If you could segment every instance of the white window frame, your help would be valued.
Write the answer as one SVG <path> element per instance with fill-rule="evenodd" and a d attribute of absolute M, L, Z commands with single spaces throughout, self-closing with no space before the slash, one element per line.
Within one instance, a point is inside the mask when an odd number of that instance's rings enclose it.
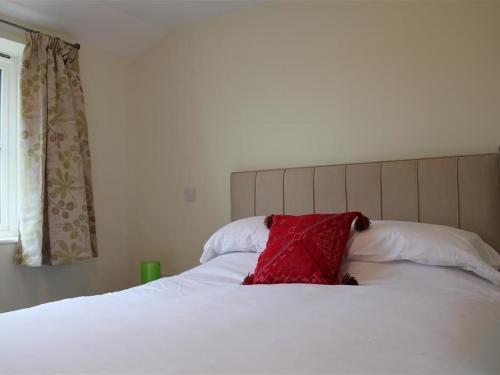
<path fill-rule="evenodd" d="M 15 56 L 5 57 L 0 55 L 0 69 L 2 70 L 1 85 L 1 114 L 0 137 L 0 243 L 13 242 L 17 242 L 18 232 L 18 196 L 17 192 L 18 182 L 18 147 L 19 95 L 18 90 L 20 75 L 19 57 Z"/>

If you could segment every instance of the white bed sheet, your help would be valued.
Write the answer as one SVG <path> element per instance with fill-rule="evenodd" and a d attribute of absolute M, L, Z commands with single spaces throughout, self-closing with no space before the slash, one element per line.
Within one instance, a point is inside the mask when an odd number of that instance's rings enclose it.
<path fill-rule="evenodd" d="M 361 286 L 332 286 L 293 284 L 245 286 L 239 285 L 244 276 L 254 268 L 258 254 L 237 253 L 224 255 L 175 277 L 165 278 L 140 287 L 98 296 L 69 299 L 0 315 L 0 373 L 316 373 L 481 373 L 500 374 L 500 288 L 466 271 L 401 262 L 395 263 L 349 262 L 344 267 L 359 279 Z"/>

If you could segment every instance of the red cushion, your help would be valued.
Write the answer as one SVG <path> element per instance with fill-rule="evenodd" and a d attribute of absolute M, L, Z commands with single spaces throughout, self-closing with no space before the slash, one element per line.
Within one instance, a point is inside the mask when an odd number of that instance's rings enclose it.
<path fill-rule="evenodd" d="M 271 226 L 269 237 L 266 248 L 259 257 L 255 272 L 244 280 L 243 285 L 258 284 L 295 283 L 330 284 L 339 284 L 339 272 L 353 220 L 358 217 L 367 220 L 360 212 L 347 212 L 336 214 L 314 214 L 297 216 L 287 215 L 273 215 L 271 219 L 267 219 L 266 223 Z"/>

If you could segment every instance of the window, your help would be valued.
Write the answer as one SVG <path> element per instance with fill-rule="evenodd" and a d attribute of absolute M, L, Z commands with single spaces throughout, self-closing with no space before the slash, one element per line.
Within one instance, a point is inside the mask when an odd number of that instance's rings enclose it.
<path fill-rule="evenodd" d="M 11 42 L 0 39 L 0 242 L 6 242 L 15 241 L 17 238 L 17 230 L 18 226 L 17 213 L 18 203 L 17 196 L 18 162 L 17 154 L 18 112 L 19 60 L 19 55 L 12 54 L 13 50 Z"/>

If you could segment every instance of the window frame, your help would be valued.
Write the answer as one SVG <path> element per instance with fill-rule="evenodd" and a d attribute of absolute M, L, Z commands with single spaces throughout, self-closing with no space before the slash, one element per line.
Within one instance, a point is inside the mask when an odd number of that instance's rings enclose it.
<path fill-rule="evenodd" d="M 0 91 L 1 97 L 1 102 L 0 147 L 0 243 L 4 243 L 17 242 L 18 236 L 18 150 L 19 106 L 19 90 L 18 90 L 20 75 L 19 57 L 15 56 L 7 57 L 0 55 L 0 69 L 2 70 Z"/>

